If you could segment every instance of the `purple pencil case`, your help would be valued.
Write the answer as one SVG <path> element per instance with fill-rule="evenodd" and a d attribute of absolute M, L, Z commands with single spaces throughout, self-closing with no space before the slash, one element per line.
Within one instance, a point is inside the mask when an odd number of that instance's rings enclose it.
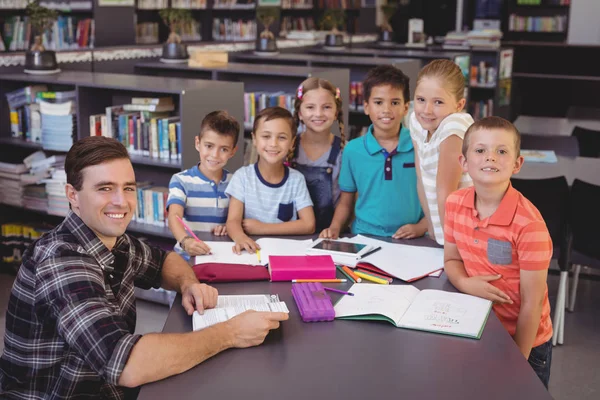
<path fill-rule="evenodd" d="M 292 294 L 300 313 L 302 320 L 306 322 L 331 321 L 334 320 L 335 312 L 330 298 L 323 287 L 321 283 L 315 282 L 308 283 L 294 283 L 292 286 Z"/>

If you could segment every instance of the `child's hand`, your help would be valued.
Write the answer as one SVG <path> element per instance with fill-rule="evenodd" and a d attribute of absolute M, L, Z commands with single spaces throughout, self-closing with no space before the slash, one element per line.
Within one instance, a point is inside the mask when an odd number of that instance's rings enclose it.
<path fill-rule="evenodd" d="M 397 239 L 413 239 L 418 237 L 422 237 L 425 233 L 428 227 L 423 228 L 422 226 L 419 226 L 423 224 L 406 224 L 398 229 L 394 235 L 392 235 L 392 238 Z"/>
<path fill-rule="evenodd" d="M 335 227 L 330 227 L 325 229 L 320 233 L 319 238 L 333 239 L 337 239 L 339 237 L 340 229 Z"/>
<path fill-rule="evenodd" d="M 232 249 L 235 254 L 241 254 L 241 251 L 244 250 L 248 251 L 250 253 L 254 253 L 258 250 L 260 250 L 260 246 L 253 240 L 247 236 L 245 236 L 245 237 L 241 239 L 236 241 L 235 244 Z"/>
<path fill-rule="evenodd" d="M 490 283 L 489 282 L 499 279 L 502 275 L 482 275 L 480 276 L 475 276 L 466 278 L 460 283 L 461 288 L 465 293 L 490 300 L 496 303 L 505 304 L 505 303 L 512 304 L 513 302 L 507 294 Z"/>
<path fill-rule="evenodd" d="M 191 256 L 195 256 L 209 254 L 211 250 L 209 246 L 202 241 L 198 241 L 191 239 L 189 239 L 184 242 L 184 246 L 183 250 Z"/>
<path fill-rule="evenodd" d="M 245 233 L 250 234 L 261 234 L 261 229 L 263 226 L 265 224 L 255 219 L 244 219 L 242 222 L 242 227 Z"/>
<path fill-rule="evenodd" d="M 223 236 L 227 235 L 227 230 L 225 225 L 220 225 L 213 228 L 212 233 L 217 236 Z"/>

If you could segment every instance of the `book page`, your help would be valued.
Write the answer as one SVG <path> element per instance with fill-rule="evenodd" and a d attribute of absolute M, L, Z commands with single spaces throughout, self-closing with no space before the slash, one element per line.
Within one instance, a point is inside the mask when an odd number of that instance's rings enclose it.
<path fill-rule="evenodd" d="M 348 291 L 354 294 L 354 296 L 343 296 L 340 300 L 334 307 L 336 318 L 378 314 L 388 317 L 397 325 L 415 297 L 419 294 L 419 290 L 415 287 L 411 285 L 386 285 L 362 283 L 358 284 L 354 284 Z"/>
<path fill-rule="evenodd" d="M 309 239 L 305 240 L 284 239 L 274 238 L 261 238 L 256 241 L 261 248 L 261 260 L 263 264 L 267 264 L 270 255 L 285 256 L 303 256 L 307 254 L 307 249 L 313 241 Z"/>
<path fill-rule="evenodd" d="M 454 293 L 437 290 L 422 290 L 413 302 L 400 321 L 400 327 L 479 338 L 482 328 L 486 321 L 491 307 L 491 301 L 477 297 L 460 293 Z"/>
<path fill-rule="evenodd" d="M 192 316 L 193 330 L 200 330 L 218 323 L 224 322 L 248 310 L 282 312 L 290 313 L 285 303 L 279 300 L 278 295 L 240 295 L 238 296 L 218 296 L 217 306 L 212 309 L 205 310 L 202 315 L 195 311 Z"/>

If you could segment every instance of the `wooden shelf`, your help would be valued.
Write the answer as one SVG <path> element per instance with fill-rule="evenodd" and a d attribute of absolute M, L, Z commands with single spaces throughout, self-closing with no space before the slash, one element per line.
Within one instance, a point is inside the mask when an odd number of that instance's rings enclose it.
<path fill-rule="evenodd" d="M 155 225 L 133 221 L 131 221 L 127 228 L 127 232 L 149 235 L 157 237 L 165 238 L 175 240 L 171 232 L 167 226 L 163 226 Z"/>
<path fill-rule="evenodd" d="M 537 73 L 513 73 L 513 78 L 522 78 L 545 79 L 564 80 L 581 81 L 600 82 L 600 76 L 592 76 L 570 75 L 551 74 Z"/>
<path fill-rule="evenodd" d="M 131 162 L 135 165 L 145 165 L 172 169 L 181 170 L 182 166 L 181 160 L 170 160 L 154 158 L 145 156 L 135 155 L 130 155 Z"/>
<path fill-rule="evenodd" d="M 15 146 L 25 148 L 37 149 L 41 150 L 43 146 L 39 143 L 29 142 L 21 139 L 9 137 L 8 138 L 2 137 L 4 138 L 0 138 L 0 144 L 7 145 Z"/>

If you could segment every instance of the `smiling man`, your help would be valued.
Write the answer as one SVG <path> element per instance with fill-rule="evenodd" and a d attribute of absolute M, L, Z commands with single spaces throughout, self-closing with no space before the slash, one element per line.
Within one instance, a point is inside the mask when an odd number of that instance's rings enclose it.
<path fill-rule="evenodd" d="M 15 399 L 127 399 L 136 397 L 137 386 L 183 372 L 210 357 L 230 347 L 246 347 L 261 344 L 269 330 L 277 328 L 281 320 L 287 319 L 287 314 L 249 312 L 201 331 L 182 334 L 150 334 L 142 336 L 134 334 L 136 319 L 134 286 L 145 288 L 162 286 L 182 293 L 182 305 L 190 315 L 195 311 L 216 306 L 217 290 L 198 282 L 192 270 L 179 255 L 163 251 L 125 234 L 137 203 L 135 175 L 126 148 L 115 139 L 103 137 L 87 137 L 74 144 L 67 155 L 65 165 L 67 177 L 66 194 L 72 208 L 64 221 L 33 244 L 27 250 L 12 290 L 6 317 L 5 349 L 0 360 L 0 397 Z"/>

